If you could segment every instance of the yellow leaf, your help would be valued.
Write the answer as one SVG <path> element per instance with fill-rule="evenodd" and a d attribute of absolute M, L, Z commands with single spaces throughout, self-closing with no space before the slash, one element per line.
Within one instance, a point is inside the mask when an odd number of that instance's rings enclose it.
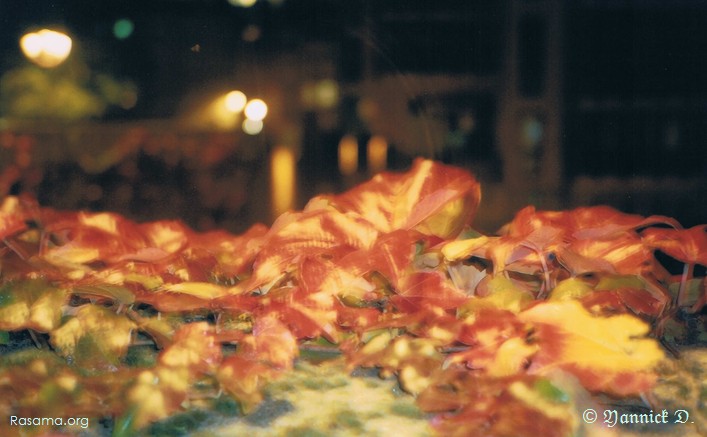
<path fill-rule="evenodd" d="M 539 348 L 538 345 L 529 345 L 522 338 L 515 337 L 506 341 L 498 348 L 494 360 L 488 367 L 488 374 L 493 377 L 505 377 L 517 374 L 523 369 L 529 357 L 536 353 Z"/>
<path fill-rule="evenodd" d="M 530 371 L 543 374 L 557 367 L 570 371 L 577 376 L 585 387 L 591 390 L 598 390 L 620 395 L 636 394 L 649 388 L 655 380 L 654 368 L 663 359 L 664 355 L 656 340 L 645 337 L 650 331 L 649 325 L 632 315 L 624 314 L 605 318 L 592 316 L 579 302 L 571 300 L 560 302 L 548 302 L 537 305 L 519 314 L 519 319 L 525 322 L 534 324 L 537 331 L 536 336 L 541 348 L 534 357 Z"/>
<path fill-rule="evenodd" d="M 6 284 L 0 291 L 0 329 L 9 331 L 29 328 L 41 332 L 49 332 L 60 324 L 63 307 L 67 295 L 65 290 L 54 288 L 42 280 L 31 280 L 22 282 Z"/>
<path fill-rule="evenodd" d="M 87 248 L 68 244 L 50 250 L 45 253 L 44 258 L 47 262 L 59 267 L 63 267 L 79 269 L 84 268 L 83 264 L 89 263 L 98 260 L 100 256 L 99 250 L 96 248 Z"/>
<path fill-rule="evenodd" d="M 43 294 L 34 301 L 30 309 L 30 314 L 29 327 L 40 332 L 48 332 L 60 325 L 62 313 L 62 307 L 66 299 L 66 294 L 65 290 L 59 289 L 47 289 Z"/>
<path fill-rule="evenodd" d="M 28 319 L 30 316 L 30 307 L 26 301 L 20 301 L 18 302 L 14 302 L 0 307 L 0 329 L 6 331 L 18 330 L 24 328 Z"/>
<path fill-rule="evenodd" d="M 561 281 L 550 293 L 548 300 L 553 301 L 562 301 L 579 299 L 593 292 L 592 288 L 585 282 L 577 278 L 568 278 L 568 279 Z"/>
<path fill-rule="evenodd" d="M 511 280 L 502 275 L 498 275 L 489 281 L 488 285 L 489 295 L 479 298 L 472 298 L 460 308 L 460 314 L 475 313 L 482 309 L 494 308 L 506 310 L 517 314 L 533 302 L 533 298 L 529 293 L 517 288 Z"/>
<path fill-rule="evenodd" d="M 82 212 L 78 214 L 78 221 L 84 225 L 93 227 L 114 235 L 117 235 L 117 215 L 110 213 L 92 213 Z"/>
<path fill-rule="evenodd" d="M 168 284 L 164 286 L 164 290 L 175 293 L 187 294 L 193 296 L 203 299 L 213 299 L 225 296 L 229 294 L 228 290 L 229 289 L 218 285 L 204 282 L 181 282 L 183 283 Z"/>
<path fill-rule="evenodd" d="M 442 249 L 442 253 L 447 260 L 454 261 L 470 257 L 475 251 L 487 244 L 490 238 L 486 236 L 479 236 L 481 237 L 470 239 L 453 241 L 444 245 Z"/>
<path fill-rule="evenodd" d="M 124 316 L 115 314 L 108 308 L 88 304 L 79 308 L 75 317 L 70 319 L 57 329 L 51 332 L 51 344 L 64 356 L 73 355 L 77 345 L 81 338 L 89 334 L 102 341 L 100 345 L 117 356 L 124 355 L 131 341 L 131 333 L 137 326 Z"/>
<path fill-rule="evenodd" d="M 443 208 L 417 225 L 415 229 L 427 235 L 435 235 L 448 238 L 453 237 L 460 232 L 468 215 L 466 211 L 473 210 L 477 207 L 469 199 L 462 197 L 446 203 Z"/>

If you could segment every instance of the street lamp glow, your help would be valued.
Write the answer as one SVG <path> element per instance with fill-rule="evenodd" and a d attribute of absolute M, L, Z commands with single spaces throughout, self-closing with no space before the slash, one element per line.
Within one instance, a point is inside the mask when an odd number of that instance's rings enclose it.
<path fill-rule="evenodd" d="M 39 30 L 41 31 L 28 33 L 22 36 L 20 40 L 20 46 L 25 56 L 33 62 L 42 67 L 47 68 L 55 67 L 61 64 L 70 54 L 72 47 L 72 41 L 70 37 L 63 33 L 47 29 Z"/>
<path fill-rule="evenodd" d="M 378 135 L 374 135 L 369 140 L 367 146 L 367 158 L 368 168 L 371 173 L 374 174 L 378 173 L 386 169 L 387 162 L 388 144 L 385 138 Z"/>
<path fill-rule="evenodd" d="M 247 100 L 246 95 L 240 91 L 236 90 L 229 92 L 226 96 L 225 104 L 227 111 L 234 113 L 240 113 L 244 108 L 246 104 Z"/>
<path fill-rule="evenodd" d="M 339 141 L 338 152 L 338 162 L 340 173 L 345 176 L 351 176 L 357 172 L 358 164 L 358 143 L 356 138 L 351 135 L 346 135 Z"/>
<path fill-rule="evenodd" d="M 244 112 L 247 118 L 256 121 L 264 119 L 268 112 L 268 108 L 266 104 L 263 100 L 259 99 L 252 99 L 245 105 Z"/>
<path fill-rule="evenodd" d="M 252 6 L 258 1 L 256 0 L 228 0 L 229 3 L 234 6 L 247 8 Z"/>
<path fill-rule="evenodd" d="M 249 135 L 256 135 L 261 132 L 263 128 L 263 124 L 262 120 L 255 120 L 247 118 L 242 124 L 242 128 L 245 133 Z"/>

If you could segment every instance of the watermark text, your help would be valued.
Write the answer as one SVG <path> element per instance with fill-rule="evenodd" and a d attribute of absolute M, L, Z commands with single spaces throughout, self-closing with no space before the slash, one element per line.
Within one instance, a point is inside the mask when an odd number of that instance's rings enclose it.
<path fill-rule="evenodd" d="M 89 419 L 85 417 L 73 417 L 67 418 L 57 417 L 53 418 L 49 417 L 28 417 L 14 416 L 15 415 L 9 417 L 9 422 L 10 426 L 41 426 L 60 427 L 64 426 L 71 427 L 80 427 L 84 429 L 88 428 L 89 424 Z"/>

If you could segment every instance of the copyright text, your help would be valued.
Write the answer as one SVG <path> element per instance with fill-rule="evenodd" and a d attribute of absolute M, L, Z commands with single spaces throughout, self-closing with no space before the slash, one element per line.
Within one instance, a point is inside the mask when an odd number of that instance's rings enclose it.
<path fill-rule="evenodd" d="M 600 413 L 593 409 L 588 409 L 583 412 L 582 417 L 585 423 L 594 423 L 601 420 L 606 426 L 612 428 L 618 425 L 654 424 L 659 425 L 692 423 L 690 420 L 690 415 L 687 410 L 681 409 L 671 411 L 664 409 L 658 412 L 651 411 L 642 413 L 633 413 L 619 412 L 618 410 L 608 409 Z"/>

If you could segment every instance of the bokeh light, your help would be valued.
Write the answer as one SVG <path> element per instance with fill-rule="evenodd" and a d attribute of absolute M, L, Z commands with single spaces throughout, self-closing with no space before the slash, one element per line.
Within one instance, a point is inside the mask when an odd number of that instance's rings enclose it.
<path fill-rule="evenodd" d="M 273 150 L 271 156 L 271 189 L 272 209 L 273 217 L 277 217 L 294 207 L 296 179 L 295 181 L 295 158 L 293 150 L 286 146 L 276 146 Z"/>
<path fill-rule="evenodd" d="M 358 168 L 358 143 L 356 138 L 351 135 L 345 135 L 341 140 L 339 144 L 338 157 L 339 170 L 342 175 L 349 176 L 355 174 Z"/>
<path fill-rule="evenodd" d="M 367 162 L 368 168 L 371 173 L 377 173 L 386 169 L 387 163 L 388 144 L 385 138 L 379 135 L 374 135 L 369 140 L 367 146 Z"/>
<path fill-rule="evenodd" d="M 134 26 L 133 22 L 129 19 L 123 18 L 124 19 L 119 19 L 115 21 L 113 28 L 113 35 L 118 39 L 123 40 L 127 38 L 132 34 L 134 30 Z"/>
<path fill-rule="evenodd" d="M 249 135 L 257 135 L 262 131 L 263 127 L 263 121 L 261 120 L 245 119 L 242 124 L 242 128 L 245 133 Z"/>
<path fill-rule="evenodd" d="M 267 114 L 268 108 L 266 104 L 263 100 L 259 99 L 251 99 L 246 105 L 244 109 L 245 116 L 249 119 L 257 121 L 258 120 L 263 120 Z"/>
<path fill-rule="evenodd" d="M 261 27 L 253 24 L 250 24 L 244 28 L 241 34 L 242 40 L 251 43 L 256 41 L 261 38 L 262 32 Z"/>
<path fill-rule="evenodd" d="M 539 144 L 543 137 L 544 131 L 544 126 L 542 121 L 538 117 L 530 115 L 524 118 L 521 123 L 521 134 L 523 146 L 530 149 L 534 148 Z"/>
<path fill-rule="evenodd" d="M 315 98 L 318 106 L 325 109 L 330 109 L 337 105 L 339 101 L 339 88 L 337 83 L 330 79 L 325 79 L 318 83 L 315 88 Z"/>
<path fill-rule="evenodd" d="M 228 0 L 229 4 L 230 4 L 234 6 L 247 8 L 252 6 L 258 1 L 256 0 Z"/>
<path fill-rule="evenodd" d="M 230 91 L 226 96 L 225 104 L 227 111 L 234 113 L 240 113 L 244 108 L 246 104 L 247 100 L 246 96 L 243 92 L 238 90 Z"/>
<path fill-rule="evenodd" d="M 20 40 L 20 46 L 26 57 L 39 66 L 46 68 L 56 67 L 66 60 L 70 53 L 72 48 L 72 39 L 66 34 L 48 29 L 39 30 L 41 31 L 28 33 L 22 36 Z"/>

